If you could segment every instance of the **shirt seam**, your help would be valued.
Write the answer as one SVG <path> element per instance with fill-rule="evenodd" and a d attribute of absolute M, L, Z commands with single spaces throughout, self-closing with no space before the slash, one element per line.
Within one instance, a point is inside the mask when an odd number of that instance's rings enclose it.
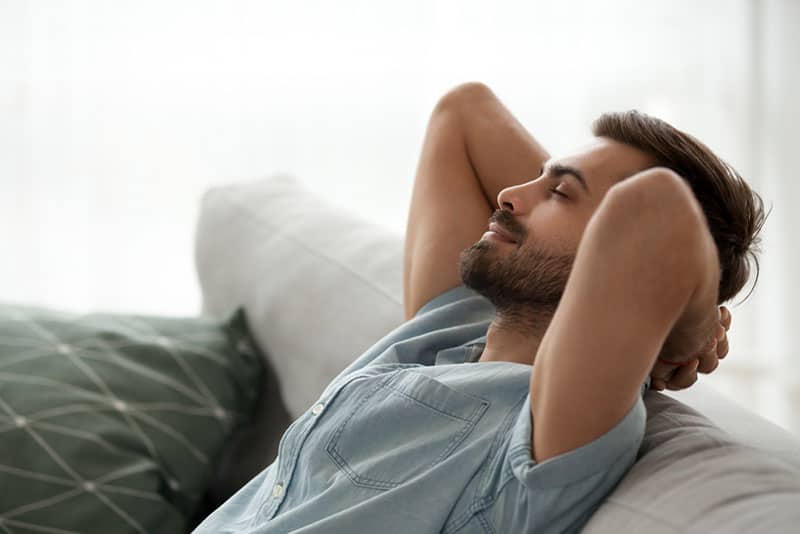
<path fill-rule="evenodd" d="M 551 488 L 565 488 L 584 481 L 587 479 L 602 473 L 603 471 L 607 471 L 609 467 L 614 465 L 619 462 L 622 457 L 628 452 L 632 445 L 639 441 L 640 443 L 635 453 L 638 457 L 638 451 L 641 447 L 641 439 L 637 437 L 632 440 L 628 440 L 628 442 L 619 453 L 613 456 L 611 461 L 607 464 L 597 464 L 581 478 L 565 483 L 548 484 L 544 487 Z M 530 451 L 524 445 L 520 445 L 509 450 L 509 460 L 514 456 L 523 455 Z M 535 466 L 539 466 L 543 464 L 536 461 Z M 613 427 L 609 432 L 613 431 L 617 427 Z M 630 409 L 635 410 L 636 406 Z M 569 451 L 566 454 L 575 450 Z M 593 442 L 585 444 L 588 445 Z M 640 401 L 637 399 L 637 403 Z M 602 438 L 602 436 L 596 439 Z"/>
<path fill-rule="evenodd" d="M 289 486 L 297 463 L 297 454 L 308 436 L 310 430 L 314 425 L 316 418 L 311 420 L 312 424 L 307 421 L 301 422 L 302 418 L 306 416 L 307 412 L 294 421 L 285 432 L 279 443 L 278 452 L 278 462 L 273 483 L 283 485 L 284 491 L 281 497 L 269 497 L 256 512 L 255 517 L 267 516 L 268 521 L 272 519 L 280 506 L 284 501 L 289 490 Z M 331 398 L 336 397 L 344 387 L 363 376 L 354 373 L 345 377 L 342 381 L 327 398 L 325 405 L 329 403 Z M 285 457 L 280 453 L 285 440 L 293 442 L 289 446 L 287 463 L 282 465 L 281 459 Z M 297 425 L 296 431 L 302 424 L 306 425 L 299 436 L 289 434 L 293 426 Z M 280 476 L 283 466 L 285 481 Z"/>
<path fill-rule="evenodd" d="M 542 486 L 549 489 L 556 488 L 566 488 L 579 483 L 583 483 L 590 478 L 603 474 L 603 472 L 608 470 L 610 466 L 616 465 L 620 460 L 628 451 L 627 447 L 615 456 L 609 464 L 596 467 L 584 476 L 566 483 L 547 484 Z M 520 481 L 521 485 L 522 481 Z"/>
<path fill-rule="evenodd" d="M 499 488 L 494 491 L 487 487 L 494 466 L 498 463 L 503 463 L 501 457 L 502 449 L 501 444 L 507 436 L 509 429 L 516 419 L 516 414 L 527 397 L 527 391 L 522 397 L 506 414 L 501 429 L 496 435 L 490 447 L 489 461 L 486 465 L 480 482 L 476 488 L 472 503 L 468 506 L 466 510 L 451 523 L 452 528 L 448 528 L 446 532 L 453 532 L 463 527 L 474 517 L 493 505 L 497 496 L 513 476 L 507 477 L 499 483 Z M 501 472 L 505 472 L 504 466 L 500 466 Z M 485 517 L 481 522 L 489 521 Z"/>

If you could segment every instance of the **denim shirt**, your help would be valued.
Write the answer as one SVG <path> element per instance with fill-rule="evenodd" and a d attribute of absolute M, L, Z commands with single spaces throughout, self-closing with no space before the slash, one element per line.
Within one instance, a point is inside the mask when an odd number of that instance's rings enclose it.
<path fill-rule="evenodd" d="M 646 413 L 641 395 L 622 421 L 591 443 L 539 463 L 532 459 L 532 422 L 529 388 L 532 366 L 504 361 L 478 362 L 495 309 L 488 300 L 470 289 L 460 285 L 430 300 L 414 317 L 382 338 L 336 377 L 308 410 L 291 424 L 282 437 L 276 460 L 201 523 L 195 533 L 426 533 L 577 532 L 632 465 L 644 435 Z"/>

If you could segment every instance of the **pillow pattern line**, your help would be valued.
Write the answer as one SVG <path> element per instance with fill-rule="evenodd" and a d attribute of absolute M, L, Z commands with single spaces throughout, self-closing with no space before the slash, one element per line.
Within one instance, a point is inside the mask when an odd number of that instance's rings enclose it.
<path fill-rule="evenodd" d="M 79 315 L 5 304 L 0 309 L 0 453 L 0 478 L 20 491 L 0 494 L 0 533 L 18 529 L 67 532 L 57 523 L 71 507 L 89 514 L 106 513 L 118 532 L 150 532 L 158 523 L 172 531 L 182 531 L 200 497 L 222 440 L 246 414 L 231 391 L 207 383 L 209 371 L 227 377 L 233 370 L 230 356 L 223 353 L 230 339 L 210 320 L 175 320 L 163 332 L 142 317 L 92 314 Z M 200 424 L 211 438 L 198 439 L 186 430 Z M 252 351 L 252 341 L 241 337 L 237 348 Z M 142 509 L 149 509 L 151 517 L 139 518 Z M 92 465 L 91 458 L 100 458 L 100 465 Z M 79 423 L 90 422 L 99 430 Z M 153 391 L 163 397 L 151 398 Z M 89 529 L 102 527 L 86 524 Z"/>

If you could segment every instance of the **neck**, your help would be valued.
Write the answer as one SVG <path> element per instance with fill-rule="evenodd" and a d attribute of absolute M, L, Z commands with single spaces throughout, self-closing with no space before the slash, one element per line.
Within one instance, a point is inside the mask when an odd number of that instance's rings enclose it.
<path fill-rule="evenodd" d="M 552 317 L 552 312 L 543 312 L 539 310 L 534 310 L 523 313 L 518 311 L 506 312 L 497 312 L 495 320 L 491 323 L 487 331 L 487 341 L 479 361 L 483 362 L 492 361 L 504 361 L 529 365 L 533 365 L 538 348 Z"/>

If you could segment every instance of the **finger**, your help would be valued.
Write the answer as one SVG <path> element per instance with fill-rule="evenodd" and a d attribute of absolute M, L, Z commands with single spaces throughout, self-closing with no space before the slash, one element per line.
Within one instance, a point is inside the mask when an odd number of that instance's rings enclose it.
<path fill-rule="evenodd" d="M 732 317 L 731 313 L 726 307 L 722 306 L 720 309 L 720 321 L 727 332 L 730 327 Z"/>
<path fill-rule="evenodd" d="M 659 391 L 663 391 L 666 387 L 667 382 L 671 379 L 678 366 L 673 364 L 667 363 L 657 359 L 651 371 L 650 376 L 651 382 L 650 389 Z"/>
<path fill-rule="evenodd" d="M 689 387 L 695 383 L 697 379 L 697 370 L 699 362 L 695 359 L 695 363 L 679 368 L 667 384 L 667 389 L 675 391 L 676 390 L 684 389 Z"/>
<path fill-rule="evenodd" d="M 659 360 L 657 360 L 652 369 L 650 375 L 652 379 L 657 379 L 663 381 L 668 380 L 678 366 L 665 363 Z"/>
<path fill-rule="evenodd" d="M 717 359 L 723 359 L 728 353 L 729 349 L 729 345 L 728 340 L 726 335 L 717 343 Z"/>
<path fill-rule="evenodd" d="M 703 363 L 702 361 L 703 368 L 697 372 L 701 372 L 704 374 L 709 374 L 716 370 L 719 365 L 719 358 L 715 356 L 716 357 L 706 359 Z"/>
<path fill-rule="evenodd" d="M 697 368 L 698 371 L 706 374 L 712 372 L 718 366 L 717 347 L 718 342 L 714 338 L 712 343 L 708 350 L 699 355 L 699 362 Z"/>
<path fill-rule="evenodd" d="M 726 336 L 726 332 L 727 332 L 724 327 L 721 323 L 718 323 L 716 328 L 715 337 L 717 341 L 721 340 L 722 338 Z"/>

